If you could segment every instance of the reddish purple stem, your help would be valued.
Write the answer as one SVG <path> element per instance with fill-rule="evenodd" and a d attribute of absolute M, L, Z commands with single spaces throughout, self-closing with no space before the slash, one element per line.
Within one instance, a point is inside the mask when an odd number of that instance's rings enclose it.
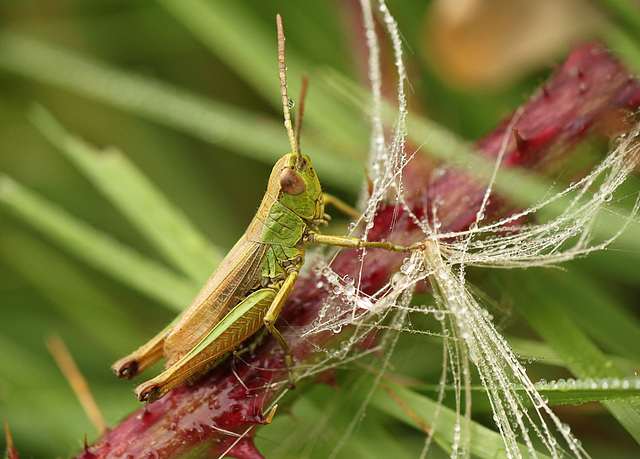
<path fill-rule="evenodd" d="M 139 409 L 82 452 L 78 458 L 146 458 L 167 458 L 185 454 L 219 455 L 231 447 L 229 455 L 240 458 L 261 458 L 252 441 L 256 428 L 239 441 L 236 435 L 257 424 L 265 424 L 264 410 L 277 394 L 271 383 L 284 382 L 287 377 L 280 348 L 270 338 L 252 354 L 244 354 L 241 359 L 229 359 L 192 385 L 184 385 L 173 390 L 161 400 Z M 517 135 L 512 133 L 503 162 L 505 166 L 547 171 L 562 158 L 569 159 L 576 146 L 594 136 L 608 136 L 625 129 L 625 118 L 640 106 L 640 86 L 625 67 L 596 43 L 589 43 L 574 50 L 550 80 L 527 102 L 517 123 Z M 484 187 L 460 173 L 449 171 L 435 179 L 430 179 L 430 170 L 420 158 L 415 158 L 407 167 L 404 180 L 411 207 L 418 216 L 429 218 L 430 203 L 436 198 L 440 201 L 437 212 L 444 232 L 465 230 L 473 222 L 484 194 Z M 277 325 L 291 347 L 294 361 L 299 364 L 312 361 L 317 357 L 316 347 L 336 347 L 342 336 L 329 332 L 313 334 L 304 339 L 298 338 L 317 317 L 329 292 L 318 284 L 319 279 L 312 274 L 298 280 Z M 369 235 L 372 240 L 384 238 L 403 245 L 420 238 L 421 234 L 406 214 L 389 206 L 381 208 Z M 383 286 L 397 269 L 403 256 L 382 251 L 369 250 L 362 272 L 361 290 L 370 294 Z M 506 131 L 512 127 L 505 122 L 477 143 L 477 150 L 490 159 L 497 155 Z M 343 250 L 332 266 L 339 275 L 353 274 L 359 253 L 353 250 Z M 485 220 L 497 219 L 513 211 L 513 207 L 494 193 Z"/>

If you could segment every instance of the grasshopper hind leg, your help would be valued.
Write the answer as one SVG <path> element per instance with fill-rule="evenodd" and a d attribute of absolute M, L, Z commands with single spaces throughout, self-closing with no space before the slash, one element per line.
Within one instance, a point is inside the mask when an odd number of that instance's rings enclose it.
<path fill-rule="evenodd" d="M 151 366 L 159 360 L 164 357 L 164 340 L 166 336 L 173 327 L 175 320 L 161 331 L 161 332 L 154 336 L 151 340 L 129 355 L 115 362 L 111 367 L 116 376 L 120 378 L 131 379 Z"/>
<path fill-rule="evenodd" d="M 178 384 L 172 384 L 171 388 L 167 388 L 163 383 L 157 382 L 156 383 L 155 378 L 138 386 L 135 390 L 136 397 L 141 401 L 151 403 L 163 397 L 168 392 Z M 210 362 L 200 369 L 181 380 L 179 384 L 191 384 L 196 382 L 208 372 L 228 358 L 231 353 L 230 351 Z"/>
<path fill-rule="evenodd" d="M 172 389 L 186 381 L 196 377 L 206 370 L 216 365 L 223 359 L 236 347 L 256 332 L 264 324 L 263 320 L 265 313 L 271 306 L 276 296 L 275 288 L 262 288 L 252 293 L 234 308 L 192 349 L 185 355 L 159 375 L 137 387 L 135 393 L 140 401 L 152 402 L 160 398 Z"/>

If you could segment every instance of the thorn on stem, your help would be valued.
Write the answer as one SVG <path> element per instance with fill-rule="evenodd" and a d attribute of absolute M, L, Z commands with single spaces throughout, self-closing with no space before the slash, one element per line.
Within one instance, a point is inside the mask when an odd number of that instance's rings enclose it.
<path fill-rule="evenodd" d="M 5 435 L 6 441 L 5 458 L 10 459 L 20 459 L 15 448 L 14 445 L 9 426 L 8 421 L 5 420 Z"/>
<path fill-rule="evenodd" d="M 518 151 L 521 153 L 525 152 L 529 147 L 529 142 L 522 137 L 519 132 L 515 125 L 512 129 L 515 138 Z"/>
<path fill-rule="evenodd" d="M 542 78 L 539 78 L 538 81 L 540 87 L 542 91 L 544 97 L 547 98 L 551 95 L 545 82 Z"/>
<path fill-rule="evenodd" d="M 273 418 L 278 407 L 278 406 L 279 405 L 275 404 L 266 417 L 265 422 L 265 424 L 270 424 L 273 419 Z"/>

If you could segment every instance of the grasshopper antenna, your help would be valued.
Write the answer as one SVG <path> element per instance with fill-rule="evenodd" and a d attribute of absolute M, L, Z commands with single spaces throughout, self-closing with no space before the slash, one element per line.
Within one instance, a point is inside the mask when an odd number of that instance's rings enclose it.
<path fill-rule="evenodd" d="M 309 80 L 308 75 L 304 74 L 302 77 L 302 84 L 297 113 L 296 120 L 295 138 L 298 149 L 298 154 L 301 154 L 301 149 L 300 144 L 302 120 L 303 120 L 304 104 L 306 99 L 306 95 L 308 87 L 308 82 Z"/>
<path fill-rule="evenodd" d="M 287 131 L 292 152 L 300 158 L 300 153 L 298 147 L 292 124 L 289 104 L 290 103 L 287 91 L 286 65 L 285 56 L 285 39 L 281 17 L 278 13 L 276 17 L 277 23 L 278 45 L 279 74 L 284 118 L 284 124 Z"/>

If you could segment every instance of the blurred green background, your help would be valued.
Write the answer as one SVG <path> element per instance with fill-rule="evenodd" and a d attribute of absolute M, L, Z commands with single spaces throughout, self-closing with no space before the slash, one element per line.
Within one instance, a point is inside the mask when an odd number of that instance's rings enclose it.
<path fill-rule="evenodd" d="M 69 347 L 110 426 L 139 406 L 132 394 L 134 384 L 115 379 L 109 365 L 139 345 L 167 323 L 188 302 L 247 225 L 262 196 L 273 161 L 289 149 L 282 124 L 277 74 L 275 14 L 284 16 L 291 97 L 296 98 L 303 71 L 311 78 L 301 149 L 311 155 L 326 189 L 353 203 L 360 188 L 368 146 L 368 124 L 358 100 L 349 93 L 351 82 L 367 87 L 358 2 L 214 1 L 0 1 L 0 386 L 0 418 L 7 420 L 21 457 L 67 456 L 78 452 L 87 432 L 90 442 L 97 435 L 45 346 L 45 336 L 57 332 Z M 425 2 L 399 1 L 388 2 L 403 34 L 410 86 L 410 107 L 466 140 L 476 140 L 517 107 L 579 39 L 601 38 L 636 70 L 640 68 L 639 10 L 627 1 L 530 1 Z M 533 357 L 551 353 L 547 344 L 538 345 L 529 313 L 521 320 L 512 305 L 552 304 L 614 363 L 620 376 L 631 376 L 639 366 L 638 288 L 640 276 L 637 226 L 631 229 L 617 248 L 571 264 L 566 272 L 489 273 L 478 277 L 477 283 L 506 308 L 506 332 L 521 355 Z M 295 418 L 283 414 L 258 434 L 260 448 L 269 457 L 326 457 L 341 438 L 366 392 L 348 382 L 360 376 L 343 373 L 340 381 L 348 390 L 341 393 L 322 387 L 301 392 L 292 408 Z M 425 436 L 377 406 L 368 409 L 367 418 L 349 437 L 338 457 L 349 457 L 416 456 Z M 567 419 L 594 457 L 636 457 L 639 426 L 629 435 L 602 406 L 592 403 L 578 408 L 562 406 L 558 412 Z M 394 363 L 398 374 L 436 385 L 441 370 L 438 339 L 403 336 Z M 540 364 L 532 369 L 532 379 L 569 377 L 563 368 Z M 634 177 L 623 191 L 631 195 L 639 190 Z M 111 152 L 103 163 L 98 152 Z"/>

